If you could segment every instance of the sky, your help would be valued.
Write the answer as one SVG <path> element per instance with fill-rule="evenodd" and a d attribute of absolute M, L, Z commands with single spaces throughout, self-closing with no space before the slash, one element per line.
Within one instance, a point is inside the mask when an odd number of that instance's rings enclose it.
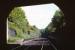
<path fill-rule="evenodd" d="M 53 17 L 55 13 L 55 11 L 59 9 L 56 5 L 52 3 L 53 4 L 45 4 L 37 5 L 27 6 L 21 7 L 22 9 L 25 13 L 25 15 L 28 21 L 31 26 L 35 25 L 38 29 L 45 29 L 51 21 L 51 20 Z"/>

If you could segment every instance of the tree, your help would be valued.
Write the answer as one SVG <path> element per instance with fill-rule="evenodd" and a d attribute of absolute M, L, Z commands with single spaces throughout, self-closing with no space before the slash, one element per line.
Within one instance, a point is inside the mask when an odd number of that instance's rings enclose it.
<path fill-rule="evenodd" d="M 52 20 L 53 26 L 54 27 L 57 29 L 61 27 L 63 25 L 64 17 L 64 13 L 63 15 L 62 11 L 57 10 L 55 13 L 55 14 Z"/>
<path fill-rule="evenodd" d="M 28 24 L 29 25 L 24 12 L 23 11 L 20 7 L 17 7 L 13 9 L 10 13 L 8 19 L 8 23 L 9 29 L 13 29 L 16 30 L 17 36 L 22 36 L 20 35 L 26 33 L 27 29 Z"/>
<path fill-rule="evenodd" d="M 62 26 L 64 21 L 64 13 L 63 15 L 62 11 L 58 10 L 55 12 L 54 18 L 53 16 L 52 21 L 47 27 L 46 30 L 48 30 L 48 32 L 55 32 L 55 30 L 56 30 Z"/>
<path fill-rule="evenodd" d="M 30 26 L 27 20 L 25 14 L 23 11 L 20 7 L 17 7 L 15 8 L 10 13 L 8 17 L 8 28 L 9 30 L 12 29 L 11 32 L 12 32 L 13 29 L 16 32 L 16 36 L 15 37 L 11 36 L 8 38 L 8 41 L 12 42 L 18 40 L 18 39 L 29 39 L 30 38 L 36 37 L 35 35 L 37 35 L 38 38 L 40 36 L 39 33 L 41 32 L 38 30 L 38 28 L 35 27 L 35 26 Z M 11 34 L 11 33 L 10 33 Z M 12 33 L 13 34 L 13 33 Z"/>

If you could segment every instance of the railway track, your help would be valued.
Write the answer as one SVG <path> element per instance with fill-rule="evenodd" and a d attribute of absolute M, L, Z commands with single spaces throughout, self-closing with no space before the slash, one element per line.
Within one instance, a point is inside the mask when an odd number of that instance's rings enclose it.
<path fill-rule="evenodd" d="M 35 39 L 24 41 L 21 43 L 20 42 L 20 46 L 17 47 L 12 49 L 13 50 L 19 50 L 17 49 L 26 50 L 36 50 L 34 49 L 43 50 L 57 50 L 57 49 L 51 42 L 51 41 L 46 38 L 35 38 Z"/>

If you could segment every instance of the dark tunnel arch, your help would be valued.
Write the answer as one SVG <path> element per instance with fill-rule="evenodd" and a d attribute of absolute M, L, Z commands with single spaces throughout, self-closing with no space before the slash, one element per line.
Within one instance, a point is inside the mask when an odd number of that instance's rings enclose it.
<path fill-rule="evenodd" d="M 55 0 L 54 2 L 54 0 L 50 1 L 51 0 L 45 1 L 41 1 L 40 3 L 40 0 L 36 1 L 36 0 L 25 1 L 24 3 L 24 0 L 22 1 L 17 1 L 19 2 L 13 1 L 11 2 L 10 0 L 9 3 L 7 2 L 6 1 L 7 5 L 6 4 L 7 8 L 5 7 L 3 7 L 3 11 L 4 9 L 6 14 L 3 15 L 2 13 L 2 17 L 3 16 L 1 20 L 2 20 L 3 18 L 5 23 L 7 19 L 7 17 L 11 11 L 14 7 L 25 6 L 31 5 L 44 4 L 49 3 L 53 3 L 59 7 L 63 12 L 64 14 L 64 5 L 63 1 L 59 1 Z M 3 30 L 5 31 L 1 33 L 4 33 L 6 32 L 6 30 L 4 30 L 1 26 L 2 30 Z M 2 44 L 5 43 L 6 45 L 6 42 L 2 42 Z M 5 28 L 7 27 L 4 25 L 2 25 L 6 27 Z M 2 37 L 4 36 L 3 34 Z M 2 38 L 4 39 L 6 38 Z M 26 3 L 26 4 L 25 5 L 25 3 Z M 5 8 L 6 8 L 6 9 L 5 10 Z M 4 40 L 4 41 L 5 41 L 6 40 Z"/>

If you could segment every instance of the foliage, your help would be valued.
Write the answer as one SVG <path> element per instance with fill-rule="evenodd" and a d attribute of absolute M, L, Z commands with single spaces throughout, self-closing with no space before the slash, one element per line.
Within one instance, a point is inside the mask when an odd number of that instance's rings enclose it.
<path fill-rule="evenodd" d="M 20 9 L 22 8 L 14 8 L 12 12 L 10 14 L 8 18 L 9 21 L 12 22 L 21 29 L 24 30 L 24 33 L 26 28 L 25 25 L 27 25 L 27 20 L 26 20 L 24 12 Z"/>
<path fill-rule="evenodd" d="M 50 23 L 46 29 L 50 32 L 55 32 L 55 31 L 57 28 L 62 26 L 63 24 L 64 14 L 61 12 L 63 11 L 57 10 L 55 13 L 54 17 L 52 18 L 52 22 Z"/>
<path fill-rule="evenodd" d="M 39 32 L 39 30 L 34 26 L 30 26 L 26 18 L 25 14 L 21 8 L 19 7 L 17 7 L 13 9 L 10 13 L 8 19 L 8 29 L 14 29 L 15 30 L 17 35 L 14 37 L 13 37 L 9 35 L 9 39 L 8 40 L 9 42 L 13 42 L 19 39 L 26 39 L 33 38 L 40 35 Z M 30 31 L 30 34 L 28 34 L 28 31 Z M 38 33 L 37 34 L 37 32 L 38 32 Z"/>

